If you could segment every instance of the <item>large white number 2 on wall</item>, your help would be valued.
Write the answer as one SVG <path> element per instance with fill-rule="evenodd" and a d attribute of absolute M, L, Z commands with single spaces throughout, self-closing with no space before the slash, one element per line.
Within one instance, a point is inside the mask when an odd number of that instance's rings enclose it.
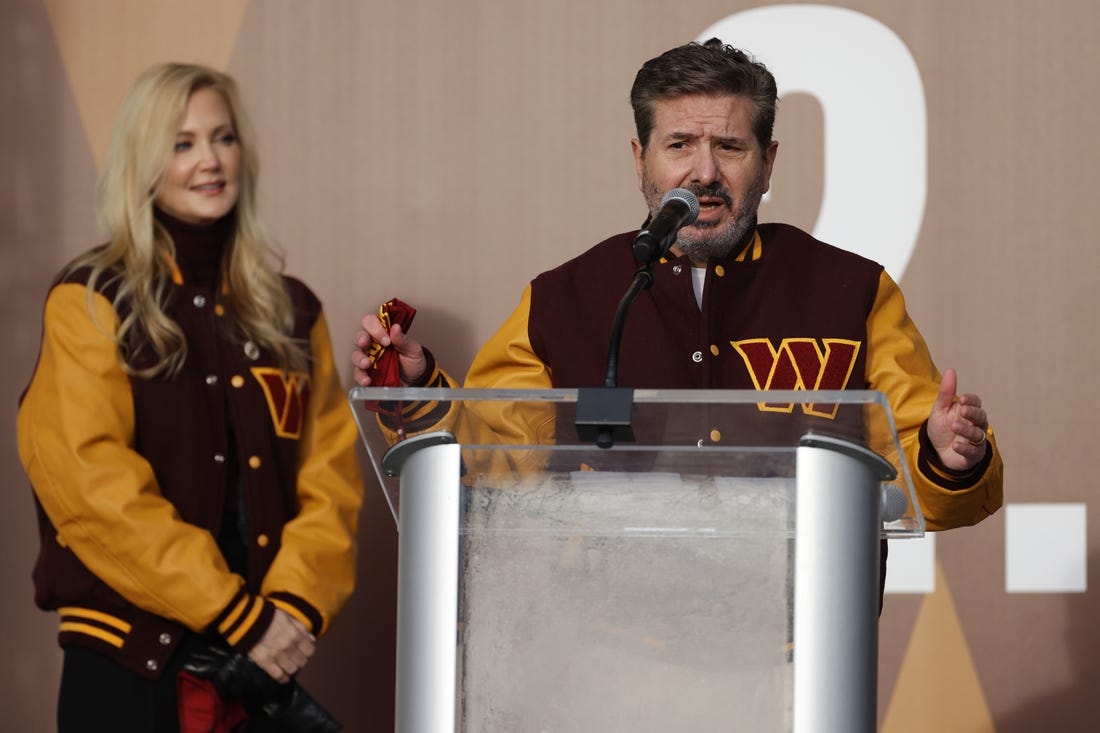
<path fill-rule="evenodd" d="M 816 5 L 772 5 L 735 13 L 715 23 L 699 36 L 700 42 L 716 36 L 731 45 L 750 51 L 770 68 L 777 78 L 779 95 L 803 92 L 817 98 L 824 115 L 824 175 L 823 198 L 814 236 L 882 263 L 894 279 L 900 281 L 919 236 L 927 193 L 927 120 L 923 84 L 915 61 L 900 37 L 882 23 L 854 10 Z M 923 540 L 891 541 L 887 592 L 920 593 L 934 590 L 934 534 Z"/>
<path fill-rule="evenodd" d="M 886 26 L 864 14 L 847 9 L 816 5 L 773 5 L 735 13 L 715 23 L 698 37 L 701 41 L 717 36 L 730 45 L 748 50 L 767 65 L 777 77 L 779 95 L 802 92 L 814 96 L 820 104 L 824 115 L 824 181 L 822 205 L 814 234 L 817 238 L 879 261 L 896 280 L 900 280 L 919 236 L 927 192 L 927 122 L 923 84 L 915 61 L 902 40 Z"/>

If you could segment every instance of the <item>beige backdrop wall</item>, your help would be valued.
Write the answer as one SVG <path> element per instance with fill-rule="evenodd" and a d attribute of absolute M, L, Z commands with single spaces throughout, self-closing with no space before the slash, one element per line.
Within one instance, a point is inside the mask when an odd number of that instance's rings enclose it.
<path fill-rule="evenodd" d="M 640 63 L 734 13 L 770 3 L 706 0 L 675 4 L 637 0 L 506 1 L 376 0 L 307 3 L 286 1 L 6 0 L 0 7 L 0 147 L 6 171 L 0 183 L 3 313 L 10 340 L 1 378 L 10 416 L 36 361 L 42 298 L 51 275 L 74 254 L 98 242 L 91 199 L 114 111 L 135 74 L 154 60 L 200 60 L 237 75 L 261 136 L 262 204 L 269 227 L 285 248 L 288 270 L 309 282 L 325 302 L 339 355 L 349 351 L 360 314 L 395 295 L 419 307 L 415 331 L 457 375 L 515 303 L 526 280 L 610 234 L 634 227 L 644 215 L 628 148 L 632 130 L 626 92 Z M 1092 37 L 1100 12 L 1090 1 L 868 0 L 836 3 L 875 19 L 895 33 L 917 62 L 927 106 L 927 195 L 915 249 L 901 280 L 912 310 L 941 366 L 957 367 L 966 390 L 982 393 L 994 418 L 1007 466 L 1006 498 L 1021 516 L 1037 502 L 1076 509 L 1082 524 L 1093 506 L 1095 315 L 1100 309 L 1094 199 L 1100 179 L 1094 121 L 1100 108 L 1100 50 Z M 1051 561 L 1051 573 L 1075 572 L 1083 587 L 1071 592 L 1006 591 L 1008 557 L 1025 545 L 1004 511 L 977 527 L 936 537 L 932 592 L 887 595 L 881 630 L 880 715 L 883 731 L 981 731 L 1090 730 L 1100 712 L 1098 533 L 1089 526 L 1075 556 Z M 364 510 L 359 591 L 305 674 L 305 681 L 354 732 L 392 729 L 395 531 L 374 484 Z M 0 497 L 5 664 L 0 664 L 0 702 L 5 730 L 37 731 L 51 728 L 60 655 L 54 643 L 55 619 L 33 608 L 30 579 L 36 548 L 32 500 L 15 452 L 14 419 L 8 420 L 0 450 L 6 489 Z M 763 216 L 813 228 L 822 206 L 826 168 L 883 152 L 861 147 L 825 161 L 826 115 L 811 94 L 793 94 L 782 103 L 777 134 L 781 144 L 771 199 Z M 865 179 L 868 211 L 897 193 Z M 872 113 L 858 121 L 870 131 L 885 118 Z M 725 40 L 753 50 L 752 36 Z"/>

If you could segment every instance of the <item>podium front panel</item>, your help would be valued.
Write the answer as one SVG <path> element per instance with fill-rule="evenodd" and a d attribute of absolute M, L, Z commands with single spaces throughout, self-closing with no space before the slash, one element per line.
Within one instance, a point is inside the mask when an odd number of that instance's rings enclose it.
<path fill-rule="evenodd" d="M 881 526 L 881 536 L 920 536 L 924 527 L 888 407 L 879 393 L 864 392 L 635 391 L 628 429 L 614 425 L 612 446 L 605 449 L 579 437 L 577 391 L 400 390 L 360 389 L 350 395 L 358 422 L 395 518 L 401 512 L 400 452 L 453 439 L 461 453 L 458 541 L 458 597 L 455 604 L 455 731 L 791 731 L 796 523 L 796 455 L 807 436 L 848 441 L 887 459 L 897 475 L 882 482 L 883 496 L 892 495 L 895 512 Z"/>
<path fill-rule="evenodd" d="M 788 529 L 793 520 L 793 483 L 787 479 L 725 479 L 662 473 L 635 474 L 586 471 L 522 482 L 514 491 L 472 488 L 467 495 L 461 544 L 459 731 L 639 731 L 788 730 L 792 674 L 790 660 L 793 545 Z"/>

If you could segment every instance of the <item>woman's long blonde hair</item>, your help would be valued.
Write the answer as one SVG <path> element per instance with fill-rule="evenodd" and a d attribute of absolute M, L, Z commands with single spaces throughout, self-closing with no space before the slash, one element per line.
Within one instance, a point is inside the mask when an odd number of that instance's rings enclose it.
<path fill-rule="evenodd" d="M 142 378 L 177 375 L 187 358 L 187 342 L 181 327 L 164 312 L 176 247 L 165 229 L 154 218 L 153 210 L 157 189 L 165 174 L 190 95 L 201 89 L 213 89 L 221 95 L 229 110 L 241 153 L 239 196 L 234 213 L 235 227 L 222 259 L 222 279 L 228 285 L 227 314 L 247 338 L 271 351 L 282 369 L 305 370 L 307 360 L 302 344 L 290 337 L 294 322 L 293 306 L 280 273 L 284 264 L 281 254 L 269 245 L 256 213 L 256 186 L 258 167 L 254 134 L 243 109 L 235 80 L 223 73 L 200 65 L 169 63 L 152 66 L 141 75 L 123 103 L 114 127 L 105 165 L 98 182 L 97 208 L 100 225 L 109 239 L 107 245 L 74 261 L 69 271 L 90 267 L 89 299 L 100 284 L 115 286 L 114 305 L 123 315 L 116 336 L 120 361 L 128 374 Z M 148 346 L 156 357 L 150 366 L 136 367 L 133 359 Z"/>

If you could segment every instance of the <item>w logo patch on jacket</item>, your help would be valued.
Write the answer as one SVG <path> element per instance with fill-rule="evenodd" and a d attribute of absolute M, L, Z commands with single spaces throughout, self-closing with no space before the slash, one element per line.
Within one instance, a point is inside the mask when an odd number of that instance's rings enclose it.
<path fill-rule="evenodd" d="M 272 367 L 254 367 L 250 370 L 264 390 L 276 435 L 285 438 L 300 439 L 309 397 L 309 375 L 295 372 L 286 372 Z"/>
<path fill-rule="evenodd" d="M 785 338 L 777 348 L 766 338 L 730 342 L 743 359 L 757 390 L 842 390 L 847 386 L 861 346 L 860 342 L 844 339 L 822 339 L 820 343 L 812 338 Z M 834 419 L 838 405 L 801 404 L 805 414 Z M 761 403 L 760 409 L 765 411 L 792 412 L 794 403 L 780 404 Z"/>

